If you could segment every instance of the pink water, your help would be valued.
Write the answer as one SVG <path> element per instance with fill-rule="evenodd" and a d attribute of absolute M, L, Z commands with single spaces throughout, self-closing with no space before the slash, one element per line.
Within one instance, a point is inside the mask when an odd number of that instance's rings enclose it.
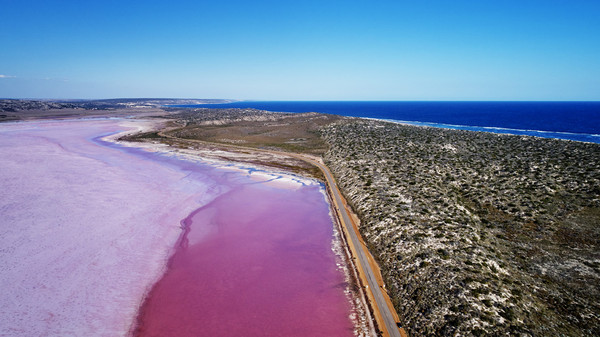
<path fill-rule="evenodd" d="M 118 120 L 0 123 L 0 262 L 0 336 L 123 336 L 132 331 L 145 336 L 352 336 L 351 305 L 344 293 L 346 286 L 343 272 L 335 265 L 339 262 L 332 250 L 333 228 L 321 185 L 275 174 L 211 163 L 183 160 L 159 153 L 124 147 L 101 140 L 98 136 L 134 127 L 140 122 Z"/>
<path fill-rule="evenodd" d="M 353 326 L 349 319 L 350 305 L 343 292 L 346 286 L 342 273 L 336 266 L 336 258 L 331 249 L 332 225 L 327 206 L 318 186 L 305 186 L 295 190 L 271 187 L 238 178 L 231 191 L 198 210 L 185 220 L 189 231 L 170 260 L 168 271 L 155 286 L 143 307 L 136 336 L 351 336 Z"/>

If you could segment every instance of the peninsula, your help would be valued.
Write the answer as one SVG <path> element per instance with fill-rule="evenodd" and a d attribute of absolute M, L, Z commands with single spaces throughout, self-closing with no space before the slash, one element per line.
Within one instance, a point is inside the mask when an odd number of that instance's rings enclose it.
<path fill-rule="evenodd" d="M 322 160 L 331 171 L 349 206 L 357 216 L 355 223 L 368 249 L 381 269 L 383 282 L 381 289 L 388 294 L 398 315 L 396 323 L 412 336 L 457 335 L 547 335 L 594 336 L 600 334 L 600 288 L 600 249 L 600 145 L 570 141 L 431 128 L 313 113 L 293 114 L 246 109 L 189 109 L 158 106 L 143 108 L 137 107 L 123 109 L 144 115 L 144 109 L 157 109 L 153 117 L 165 121 L 166 128 L 127 136 L 126 140 L 165 144 L 183 151 L 196 151 L 204 156 L 270 166 L 323 179 L 323 173 L 309 162 Z M 8 111 L 5 118 L 19 119 L 19 113 Z M 387 333 L 383 326 L 377 326 L 381 333 Z"/>
<path fill-rule="evenodd" d="M 158 136 L 152 140 L 170 143 L 198 140 L 221 146 L 231 145 L 319 155 L 332 171 L 349 203 L 360 219 L 359 229 L 369 249 L 381 267 L 385 284 L 399 316 L 400 323 L 410 335 L 471 334 L 475 335 L 506 334 L 540 335 L 553 334 L 594 336 L 600 332 L 597 318 L 600 313 L 600 270 L 598 246 L 600 239 L 600 144 L 403 125 L 395 123 L 318 114 L 287 114 L 250 110 L 227 109 L 223 110 L 189 109 L 172 114 L 180 126 L 167 132 L 168 138 Z"/>

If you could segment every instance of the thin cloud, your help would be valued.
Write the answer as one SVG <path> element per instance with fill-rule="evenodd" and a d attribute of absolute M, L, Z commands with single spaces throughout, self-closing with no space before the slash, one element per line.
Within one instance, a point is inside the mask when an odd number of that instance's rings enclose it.
<path fill-rule="evenodd" d="M 34 78 L 34 80 L 51 81 L 67 82 L 70 80 L 63 78 L 58 78 L 48 77 L 44 77 L 42 78 Z"/>
<path fill-rule="evenodd" d="M 17 78 L 25 80 L 42 81 L 54 81 L 65 82 L 69 82 L 69 79 L 63 78 L 43 77 L 32 77 L 34 78 L 26 77 L 16 77 L 18 76 L 0 74 L 0 79 L 4 78 L 5 79 Z"/>

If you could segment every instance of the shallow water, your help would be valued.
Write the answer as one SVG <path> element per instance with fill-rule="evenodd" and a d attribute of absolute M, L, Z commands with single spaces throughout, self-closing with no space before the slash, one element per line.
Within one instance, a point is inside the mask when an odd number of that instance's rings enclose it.
<path fill-rule="evenodd" d="M 337 259 L 331 248 L 333 228 L 321 186 L 313 182 L 221 164 L 183 160 L 159 152 L 125 147 L 101 140 L 100 136 L 135 127 L 133 122 L 118 120 L 11 123 L 0 124 L 0 218 L 0 289 L 1 336 L 61 336 L 65 335 L 124 336 L 140 321 L 138 334 L 167 336 L 228 335 L 351 335 L 353 326 L 349 318 L 352 309 L 346 296 L 343 272 L 336 265 Z M 140 316 L 138 311 L 146 293 L 152 290 Z"/>
<path fill-rule="evenodd" d="M 336 266 L 336 258 L 331 249 L 332 231 L 331 220 L 319 186 L 303 186 L 295 190 L 255 184 L 241 179 L 237 180 L 230 191 L 192 214 L 186 220 L 189 231 L 169 263 L 169 270 L 152 291 L 143 308 L 137 336 L 335 336 L 352 335 L 352 325 L 348 317 L 351 308 L 343 293 L 346 286 L 343 276 Z"/>

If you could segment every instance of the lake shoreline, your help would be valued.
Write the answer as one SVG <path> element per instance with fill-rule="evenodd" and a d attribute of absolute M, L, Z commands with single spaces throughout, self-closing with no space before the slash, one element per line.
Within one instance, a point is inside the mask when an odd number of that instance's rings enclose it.
<path fill-rule="evenodd" d="M 341 229 L 331 203 L 331 197 L 322 184 L 321 192 L 326 197 L 330 209 L 329 214 L 334 225 L 334 237 L 331 242 L 331 248 L 340 260 L 338 264 L 343 267 L 342 269 L 349 285 L 345 292 L 348 299 L 354 308 L 351 318 L 354 323 L 356 334 L 360 336 L 369 336 L 374 334 L 372 320 L 366 307 L 366 303 L 362 291 L 358 291 L 353 284 L 357 281 L 356 269 L 350 265 L 351 255 L 346 245 L 340 244 L 343 238 Z M 216 165 L 226 167 L 233 163 L 237 163 L 246 169 L 249 165 L 259 170 L 266 170 L 273 173 L 273 169 L 282 169 L 278 166 L 262 165 L 246 161 L 244 157 L 240 160 L 239 149 L 234 146 L 224 146 L 220 144 L 201 144 L 205 146 L 218 145 L 219 156 L 214 156 L 214 153 L 208 153 L 200 148 L 193 148 L 183 143 L 167 146 L 153 142 L 136 141 L 132 145 L 147 146 L 172 153 L 176 156 L 183 156 L 192 160 L 196 157 L 211 161 Z M 313 175 L 309 175 L 293 170 L 284 170 L 280 173 L 288 174 L 312 181 L 318 181 L 324 184 L 320 179 L 316 179 Z M 278 154 L 268 150 L 270 156 L 269 163 L 286 159 L 284 157 L 294 158 L 290 154 L 280 153 Z M 139 129 L 136 133 L 142 133 L 164 128 L 166 123 L 160 123 L 153 126 L 153 128 Z M 122 143 L 123 134 L 114 137 Z M 128 133 L 126 139 L 133 135 Z M 264 154 L 266 151 L 258 151 Z M 183 235 L 180 240 L 184 240 Z M 137 330 L 137 326 L 132 331 Z M 125 143 L 130 143 L 126 140 Z"/>

